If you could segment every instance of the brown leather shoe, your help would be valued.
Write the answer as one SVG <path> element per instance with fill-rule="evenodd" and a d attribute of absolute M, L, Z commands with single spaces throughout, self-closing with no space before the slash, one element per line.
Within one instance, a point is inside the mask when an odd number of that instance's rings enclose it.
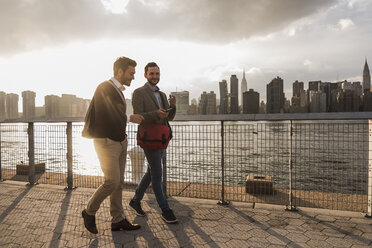
<path fill-rule="evenodd" d="M 92 216 L 87 214 L 85 208 L 82 212 L 82 216 L 84 220 L 84 224 L 85 226 L 88 231 L 94 234 L 97 234 L 98 232 L 95 221 L 95 217 L 94 215 Z"/>
<path fill-rule="evenodd" d="M 127 220 L 125 219 L 117 223 L 112 223 L 111 225 L 111 229 L 112 231 L 127 230 L 136 230 L 140 228 L 140 225 L 136 224 L 132 224 Z"/>

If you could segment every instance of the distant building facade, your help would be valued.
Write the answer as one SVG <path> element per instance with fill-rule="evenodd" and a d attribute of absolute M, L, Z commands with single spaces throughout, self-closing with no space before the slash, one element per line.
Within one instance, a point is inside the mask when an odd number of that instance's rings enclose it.
<path fill-rule="evenodd" d="M 6 93 L 1 91 L 0 91 L 0 118 L 5 118 L 3 119 L 7 118 L 6 109 Z"/>
<path fill-rule="evenodd" d="M 239 104 L 238 99 L 239 95 L 238 84 L 238 79 L 236 75 L 231 75 L 230 80 L 230 113 L 233 114 L 239 114 Z"/>
<path fill-rule="evenodd" d="M 184 115 L 188 114 L 189 106 L 189 92 L 187 91 L 183 91 L 179 92 L 171 92 L 171 94 L 175 96 L 176 100 L 176 104 L 177 114 Z"/>
<path fill-rule="evenodd" d="M 48 95 L 44 97 L 45 105 L 45 116 L 48 118 L 55 118 L 60 116 L 59 113 L 59 97 L 55 95 Z"/>
<path fill-rule="evenodd" d="M 198 108 L 197 101 L 196 99 L 192 99 L 191 102 L 191 104 L 189 108 L 188 113 L 190 115 L 194 115 L 198 114 Z"/>
<path fill-rule="evenodd" d="M 243 107 L 243 93 L 247 91 L 247 82 L 245 76 L 245 70 L 243 70 L 243 76 L 241 84 L 241 98 L 240 103 Z"/>
<path fill-rule="evenodd" d="M 206 115 L 217 114 L 216 109 L 216 95 L 212 90 L 210 93 L 204 92 L 201 94 L 198 107 L 198 114 L 202 115 Z"/>
<path fill-rule="evenodd" d="M 36 116 L 35 107 L 35 101 L 36 93 L 32 91 L 23 91 L 22 94 L 22 99 L 23 113 L 23 117 L 26 119 L 34 118 Z"/>
<path fill-rule="evenodd" d="M 310 90 L 309 93 L 309 100 L 310 98 L 309 105 L 309 112 L 315 113 L 322 112 L 326 112 L 326 95 L 324 92 L 318 91 L 314 91 Z"/>
<path fill-rule="evenodd" d="M 54 95 L 45 96 L 45 113 L 47 118 L 56 118 L 61 117 L 59 118 L 72 117 L 84 117 L 89 106 L 89 100 L 76 97 L 75 95 L 66 94 L 62 94 L 62 98 Z M 129 106 L 128 113 L 130 112 L 130 104 Z"/>
<path fill-rule="evenodd" d="M 279 77 L 277 77 L 272 80 L 267 86 L 267 104 L 266 109 L 267 113 L 279 113 L 283 112 L 285 98 L 284 100 L 283 84 L 283 80 Z"/>
<path fill-rule="evenodd" d="M 363 111 L 372 111 L 372 93 L 370 90 L 368 93 L 368 91 L 363 94 Z"/>
<path fill-rule="evenodd" d="M 243 94 L 243 114 L 255 114 L 259 113 L 259 105 L 260 101 L 259 97 L 259 93 L 253 90 L 254 89 L 249 89 L 249 91 L 245 91 Z"/>
<path fill-rule="evenodd" d="M 207 93 L 207 101 L 206 114 L 210 115 L 211 114 L 217 114 L 216 107 L 216 93 L 215 95 L 214 91 L 209 92 L 211 93 Z"/>
<path fill-rule="evenodd" d="M 370 92 L 371 79 L 369 67 L 366 59 L 365 62 L 365 63 L 363 71 L 363 92 Z"/>
<path fill-rule="evenodd" d="M 293 96 L 291 100 L 292 104 L 289 112 L 299 112 L 297 113 L 307 112 L 307 95 L 305 90 L 304 89 L 304 84 L 303 82 L 295 81 L 293 84 Z"/>
<path fill-rule="evenodd" d="M 223 81 L 219 82 L 220 97 L 219 114 L 228 114 L 228 96 L 227 81 L 225 80 L 221 80 Z M 200 106 L 200 103 L 199 104 Z"/>
<path fill-rule="evenodd" d="M 19 96 L 17 94 L 11 93 L 6 95 L 6 106 L 7 118 L 11 118 L 9 119 L 15 118 L 19 118 L 18 109 Z"/>

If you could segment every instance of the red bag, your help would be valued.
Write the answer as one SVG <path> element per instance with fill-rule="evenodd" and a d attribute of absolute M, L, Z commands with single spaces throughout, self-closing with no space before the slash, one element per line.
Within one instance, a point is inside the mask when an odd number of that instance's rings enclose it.
<path fill-rule="evenodd" d="M 172 133 L 170 127 L 164 125 L 156 124 L 144 124 L 139 126 L 137 134 L 137 143 L 141 148 L 149 150 L 155 150 L 166 149 L 170 140 L 172 137 Z"/>

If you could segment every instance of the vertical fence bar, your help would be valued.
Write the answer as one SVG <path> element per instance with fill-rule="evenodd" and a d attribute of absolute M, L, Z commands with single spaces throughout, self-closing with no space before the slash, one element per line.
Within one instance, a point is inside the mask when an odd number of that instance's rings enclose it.
<path fill-rule="evenodd" d="M 368 144 L 368 208 L 367 212 L 366 217 L 372 218 L 372 119 L 368 120 Z"/>
<path fill-rule="evenodd" d="M 293 125 L 292 120 L 290 120 L 289 133 L 289 140 L 290 138 L 289 147 L 289 165 L 288 163 L 289 169 L 289 204 L 286 209 L 286 210 L 290 211 L 294 211 L 296 210 L 296 206 L 294 206 L 293 201 L 293 172 L 292 174 L 293 164 L 292 152 L 293 146 Z"/>
<path fill-rule="evenodd" d="M 221 177 L 222 182 L 221 195 L 221 199 L 218 203 L 218 204 L 223 205 L 227 205 L 230 203 L 224 200 L 226 199 L 224 197 L 225 193 L 225 189 L 224 184 L 225 178 L 224 157 L 224 121 L 221 121 L 221 166 L 222 174 L 221 172 L 222 179 Z"/>
<path fill-rule="evenodd" d="M 66 132 L 67 138 L 67 155 L 66 153 L 67 161 L 67 189 L 72 189 L 73 187 L 73 180 L 72 161 L 72 138 L 72 122 L 67 122 Z"/>
<path fill-rule="evenodd" d="M 166 155 L 166 150 L 165 148 L 164 153 L 162 158 L 163 168 L 163 172 L 162 170 L 163 176 L 163 180 L 162 185 L 164 194 L 167 198 L 167 172 Z"/>
<path fill-rule="evenodd" d="M 29 122 L 28 125 L 28 148 L 29 166 L 29 173 L 28 175 L 29 185 L 33 186 L 35 183 L 35 152 L 34 154 L 35 149 L 34 128 L 34 124 L 33 122 Z"/>
<path fill-rule="evenodd" d="M 1 182 L 3 181 L 2 176 L 2 158 L 1 153 L 2 153 L 1 149 L 2 145 L 1 134 L 2 130 L 1 123 L 0 124 L 0 182 Z"/>

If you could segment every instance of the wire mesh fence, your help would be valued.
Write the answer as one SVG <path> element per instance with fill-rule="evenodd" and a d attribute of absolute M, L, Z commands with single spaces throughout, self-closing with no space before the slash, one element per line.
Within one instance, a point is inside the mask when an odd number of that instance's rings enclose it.
<path fill-rule="evenodd" d="M 356 211 L 367 211 L 368 201 L 368 184 L 369 136 L 368 120 L 348 121 L 287 121 L 192 121 L 172 123 L 173 137 L 166 154 L 166 189 L 168 195 L 224 200 L 277 204 L 297 207 L 301 206 Z M 68 172 L 66 123 L 35 123 L 34 129 L 35 161 L 35 179 L 40 183 L 58 184 L 66 186 Z M 1 168 L 2 178 L 27 181 L 28 177 L 27 165 L 22 174 L 16 167 L 20 164 L 28 165 L 28 145 L 27 124 L 19 124 L 1 123 Z M 103 175 L 93 145 L 93 141 L 81 137 L 82 123 L 72 123 L 72 186 L 97 188 L 103 181 Z M 136 144 L 137 124 L 127 126 L 128 144 L 128 153 L 124 179 L 124 190 L 133 191 L 147 168 L 143 152 Z"/>
<path fill-rule="evenodd" d="M 294 124 L 293 145 L 293 154 L 294 168 L 293 175 L 295 204 L 299 206 L 349 210 L 366 211 L 367 206 L 368 162 L 368 154 L 369 150 L 368 141 L 368 122 L 352 121 L 346 122 L 342 121 L 324 122 L 300 122 Z"/>
<path fill-rule="evenodd" d="M 28 136 L 27 131 L 29 125 L 21 123 L 22 124 L 16 123 L 18 124 L 1 124 L 1 165 L 2 179 L 8 179 L 17 180 L 18 178 L 16 171 L 17 171 L 17 165 L 19 169 L 22 164 L 26 164 L 28 161 Z M 27 175 L 25 171 L 21 171 L 22 174 Z"/>

